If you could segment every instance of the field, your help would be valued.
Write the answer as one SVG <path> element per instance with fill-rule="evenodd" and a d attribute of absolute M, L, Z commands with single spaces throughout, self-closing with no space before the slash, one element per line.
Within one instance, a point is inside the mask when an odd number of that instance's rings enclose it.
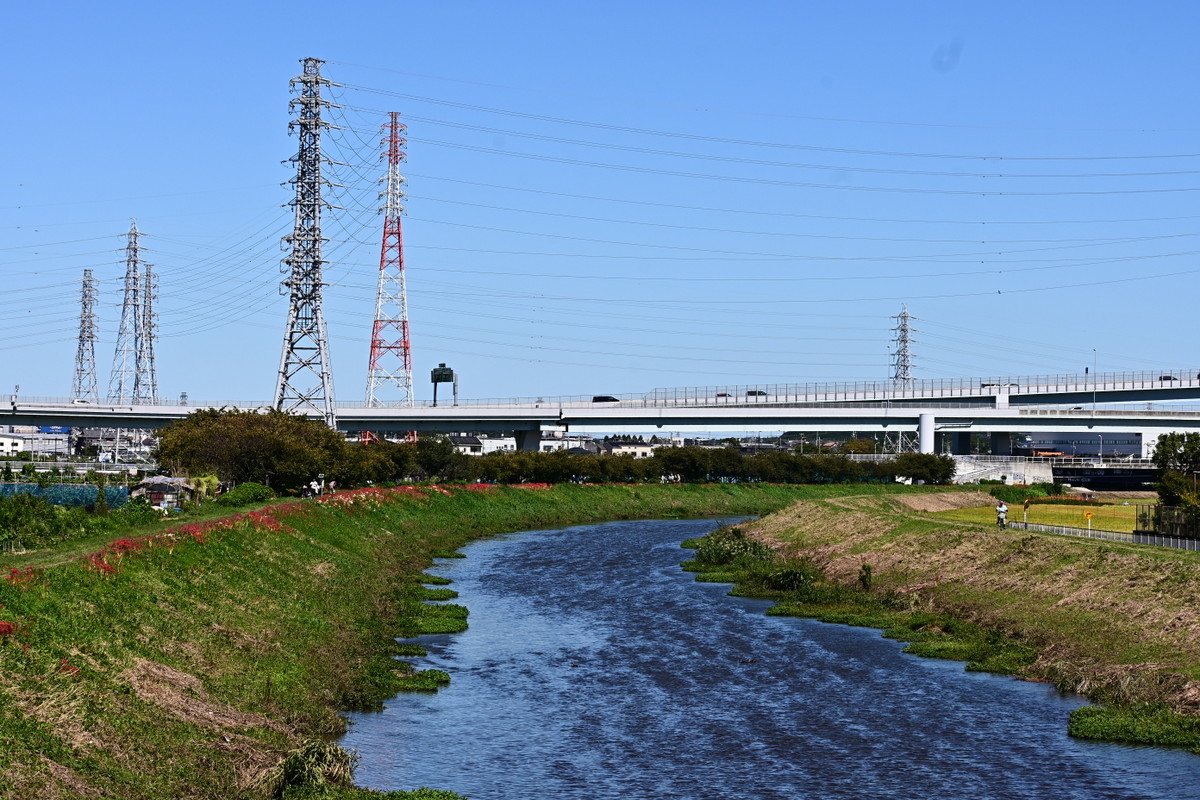
<path fill-rule="evenodd" d="M 1036 503 L 1030 505 L 1026 512 L 1020 504 L 1010 504 L 1008 517 L 1010 522 L 1026 521 L 1032 523 L 1083 528 L 1088 528 L 1088 519 L 1084 516 L 1085 512 L 1092 512 L 1091 525 L 1092 529 L 1120 532 L 1133 532 L 1137 505 L 1132 501 L 1118 501 L 1096 505 Z M 950 510 L 935 513 L 937 517 L 975 523 L 996 524 L 995 503 L 983 506 Z"/>

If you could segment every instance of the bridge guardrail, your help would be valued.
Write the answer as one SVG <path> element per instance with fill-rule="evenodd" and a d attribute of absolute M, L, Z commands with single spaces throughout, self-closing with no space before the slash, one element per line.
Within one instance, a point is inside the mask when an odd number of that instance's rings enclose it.
<path fill-rule="evenodd" d="M 1076 392 L 1091 389 L 1101 391 L 1173 387 L 1200 388 L 1200 368 L 1186 368 L 1094 373 L 1066 373 L 1037 375 L 923 379 L 902 383 L 884 380 L 807 383 L 773 383 L 654 388 L 648 392 L 614 395 L 622 402 L 643 400 L 652 403 L 663 401 L 673 403 L 728 399 L 729 403 L 746 402 L 748 398 L 773 398 L 785 402 L 805 399 L 820 402 L 842 399 L 871 399 L 883 394 L 893 401 L 915 400 L 932 395 L 981 397 L 998 393 L 1016 395 L 1040 392 Z M 471 405 L 505 405 L 591 403 L 592 395 L 472 399 Z M 187 405 L 203 408 L 225 406 L 243 408 L 272 407 L 270 400 L 212 402 L 190 400 Z M 11 395 L 25 402 L 69 403 L 72 399 Z M 368 407 L 365 401 L 339 402 L 340 407 Z M 176 402 L 162 401 L 157 405 L 178 406 Z M 111 399 L 104 399 L 98 405 L 112 405 Z M 429 405 L 429 401 L 418 401 L 417 405 Z"/>

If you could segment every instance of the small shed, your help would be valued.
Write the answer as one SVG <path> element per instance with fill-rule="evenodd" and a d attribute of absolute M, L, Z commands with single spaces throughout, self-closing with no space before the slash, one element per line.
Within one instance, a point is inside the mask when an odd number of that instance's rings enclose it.
<path fill-rule="evenodd" d="M 189 482 L 187 478 L 178 478 L 159 475 L 145 478 L 130 490 L 130 499 L 145 497 L 150 504 L 159 507 L 178 507 L 183 503 L 191 500 L 195 497 L 196 489 Z"/>

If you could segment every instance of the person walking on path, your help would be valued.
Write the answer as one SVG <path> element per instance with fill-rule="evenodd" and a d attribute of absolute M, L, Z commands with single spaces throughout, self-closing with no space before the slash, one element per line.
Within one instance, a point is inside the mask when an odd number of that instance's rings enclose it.
<path fill-rule="evenodd" d="M 997 522 L 998 527 L 1002 529 L 1007 528 L 1007 519 L 1008 507 L 1001 499 L 996 506 Z"/>

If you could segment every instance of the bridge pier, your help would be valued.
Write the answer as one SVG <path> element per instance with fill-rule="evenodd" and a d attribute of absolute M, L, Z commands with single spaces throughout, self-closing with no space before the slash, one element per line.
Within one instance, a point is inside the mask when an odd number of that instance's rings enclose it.
<path fill-rule="evenodd" d="M 935 447 L 935 425 L 936 419 L 934 414 L 920 414 L 918 421 L 918 438 L 919 452 L 927 454 L 932 454 L 936 452 Z"/>
<path fill-rule="evenodd" d="M 532 430 L 515 430 L 515 443 L 517 451 L 539 451 L 541 438 L 541 429 L 534 429 Z"/>
<path fill-rule="evenodd" d="M 990 434 L 991 444 L 991 455 L 1008 456 L 1012 455 L 1012 445 L 1013 437 L 1011 433 L 1005 432 L 994 432 Z"/>

